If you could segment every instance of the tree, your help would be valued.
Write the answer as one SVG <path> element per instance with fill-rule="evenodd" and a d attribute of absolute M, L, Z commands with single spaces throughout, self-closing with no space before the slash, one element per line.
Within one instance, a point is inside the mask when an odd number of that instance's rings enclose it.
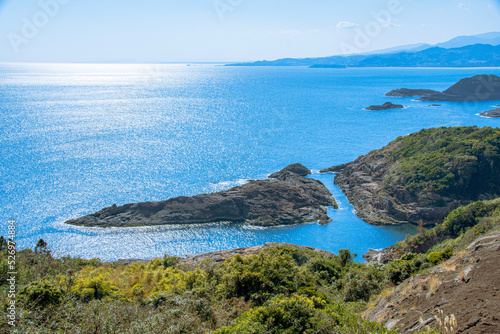
<path fill-rule="evenodd" d="M 0 236 L 0 251 L 6 250 L 8 246 L 8 244 L 6 240 L 3 236 Z"/>
<path fill-rule="evenodd" d="M 340 249 L 338 257 L 339 257 L 339 260 L 342 267 L 344 267 L 353 262 L 353 259 L 358 255 L 356 254 L 351 254 L 350 250 L 346 249 Z"/>
<path fill-rule="evenodd" d="M 42 239 L 40 239 L 37 243 L 35 247 L 35 253 L 48 253 L 47 246 L 48 244 Z"/>

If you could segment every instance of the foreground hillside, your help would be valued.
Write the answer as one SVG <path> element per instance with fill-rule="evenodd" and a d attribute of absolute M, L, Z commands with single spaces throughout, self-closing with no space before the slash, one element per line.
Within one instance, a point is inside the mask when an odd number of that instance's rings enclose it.
<path fill-rule="evenodd" d="M 421 223 L 428 225 L 441 222 L 449 212 L 458 207 L 477 200 L 496 198 L 500 193 L 500 128 L 453 127 L 426 129 L 395 140 L 382 149 L 373 151 L 349 163 L 322 170 L 322 172 L 336 172 L 335 183 L 339 185 L 355 208 L 358 216 L 369 223 L 376 224 Z"/>
<path fill-rule="evenodd" d="M 380 297 L 369 305 L 364 318 L 384 323 L 388 328 L 397 328 L 400 333 L 413 333 L 424 328 L 433 327 L 447 333 L 500 333 L 500 197 L 494 200 L 477 202 L 453 211 L 442 224 L 412 237 L 380 252 L 376 260 L 388 263 L 388 267 L 407 268 L 402 271 L 397 271 L 393 279 L 401 280 L 406 279 L 403 283 L 394 289 L 385 291 Z M 437 266 L 427 269 L 423 267 L 424 251 L 428 260 L 433 263 L 439 260 L 451 258 Z M 454 331 L 445 332 L 445 327 L 449 330 L 453 325 Z M 449 323 L 445 326 L 444 322 L 448 316 Z M 423 269 L 423 273 L 410 277 Z"/>
<path fill-rule="evenodd" d="M 444 330 L 453 327 L 452 333 L 500 333 L 500 232 L 494 232 L 481 237 L 460 253 L 438 266 L 431 268 L 428 272 L 411 277 L 387 295 L 381 298 L 372 304 L 364 318 L 383 323 L 389 328 L 398 328 L 399 333 L 413 333 L 429 326 Z M 451 320 L 445 325 L 446 316 Z"/>
<path fill-rule="evenodd" d="M 184 259 L 169 256 L 141 263 L 103 263 L 97 259 L 89 260 L 66 257 L 58 259 L 52 257 L 44 242 L 40 241 L 34 250 L 19 251 L 16 264 L 18 275 L 17 315 L 16 328 L 19 333 L 170 333 L 262 334 L 267 333 L 397 333 L 411 329 L 413 333 L 491 333 L 498 330 L 500 314 L 498 295 L 500 271 L 500 199 L 486 202 L 478 202 L 454 211 L 446 218 L 445 223 L 395 246 L 406 251 L 387 263 L 356 264 L 349 250 L 340 250 L 338 255 L 310 248 L 286 244 L 267 244 L 263 246 L 207 254 Z M 5 239 L 0 238 L 0 308 L 6 318 L 9 302 L 8 264 Z M 452 315 L 454 331 L 447 331 L 434 316 L 441 320 Z M 5 322 L 0 322 L 0 333 L 9 333 L 12 328 Z M 427 250 L 411 247 L 421 243 L 428 244 Z M 440 233 L 448 238 L 433 238 Z"/>

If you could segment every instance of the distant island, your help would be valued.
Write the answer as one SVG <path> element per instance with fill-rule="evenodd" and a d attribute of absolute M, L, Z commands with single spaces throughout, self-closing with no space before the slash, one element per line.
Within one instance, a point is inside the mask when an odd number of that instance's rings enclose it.
<path fill-rule="evenodd" d="M 267 180 L 256 180 L 228 190 L 209 194 L 202 194 L 190 197 L 183 196 L 158 202 L 146 202 L 130 204 L 119 206 L 114 205 L 93 214 L 65 222 L 72 225 L 102 227 L 121 227 L 163 225 L 170 224 L 195 224 L 217 222 L 243 222 L 253 225 L 264 226 L 287 225 L 318 221 L 322 224 L 330 223 L 331 219 L 327 214 L 327 207 L 337 208 L 337 203 L 328 189 L 319 181 L 305 177 L 312 172 L 301 164 L 293 164 L 276 173 L 271 174 Z"/>
<path fill-rule="evenodd" d="M 392 102 L 387 102 L 381 105 L 372 105 L 364 109 L 369 110 L 377 111 L 380 110 L 399 109 L 403 109 L 405 107 L 402 105 L 396 104 L 390 103 Z"/>
<path fill-rule="evenodd" d="M 335 68 L 358 67 L 500 67 L 500 45 L 478 44 L 460 47 L 448 49 L 440 47 L 433 47 L 423 50 L 415 52 L 409 51 L 404 51 L 396 53 L 378 54 L 367 54 L 340 56 L 341 55 L 327 57 L 298 59 L 296 58 L 285 58 L 272 61 L 261 61 L 245 63 L 238 63 L 228 64 L 225 66 L 306 66 L 312 68 Z"/>
<path fill-rule="evenodd" d="M 480 199 L 489 199 L 500 196 L 500 128 L 454 127 L 452 128 L 436 128 L 426 129 L 410 135 L 398 138 L 382 149 L 375 150 L 348 163 L 321 170 L 321 172 L 335 172 L 335 182 L 344 192 L 355 209 L 358 216 L 365 221 L 372 224 L 395 224 L 408 223 L 430 225 L 440 222 L 454 209 Z"/>
<path fill-rule="evenodd" d="M 488 75 L 484 74 L 462 79 L 458 82 L 444 91 L 442 92 L 425 89 L 413 89 L 403 88 L 390 91 L 384 96 L 391 97 L 415 97 L 420 96 L 419 101 L 469 101 L 500 100 L 500 77 L 495 75 Z"/>

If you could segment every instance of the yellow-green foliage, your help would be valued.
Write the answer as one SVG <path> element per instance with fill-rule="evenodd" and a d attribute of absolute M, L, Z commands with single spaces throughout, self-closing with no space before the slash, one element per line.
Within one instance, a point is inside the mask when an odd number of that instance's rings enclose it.
<path fill-rule="evenodd" d="M 19 270 L 22 274 L 21 286 L 23 303 L 18 305 L 19 313 L 27 315 L 20 319 L 18 329 L 22 332 L 37 332 L 162 333 L 203 333 L 212 332 L 225 326 L 228 331 L 235 322 L 242 326 L 246 323 L 259 328 L 277 327 L 285 333 L 292 333 L 303 330 L 309 333 L 320 333 L 334 325 L 351 329 L 356 321 L 361 329 L 358 333 L 369 333 L 370 326 L 350 311 L 343 310 L 343 304 L 338 304 L 332 309 L 333 300 L 348 300 L 356 302 L 367 298 L 377 292 L 386 280 L 381 270 L 352 262 L 353 255 L 344 249 L 338 257 L 325 257 L 307 249 L 299 249 L 291 245 L 286 247 L 269 247 L 258 254 L 245 257 L 237 256 L 219 264 L 203 260 L 197 267 L 187 269 L 177 265 L 178 258 L 167 257 L 140 264 L 101 263 L 98 259 L 88 260 L 65 258 L 55 260 L 49 252 L 37 253 L 28 250 L 20 251 Z M 0 283 L 0 299 L 4 304 L 8 286 Z M 252 311 L 240 318 L 241 314 L 253 307 Z M 343 316 L 352 320 L 341 322 Z"/>

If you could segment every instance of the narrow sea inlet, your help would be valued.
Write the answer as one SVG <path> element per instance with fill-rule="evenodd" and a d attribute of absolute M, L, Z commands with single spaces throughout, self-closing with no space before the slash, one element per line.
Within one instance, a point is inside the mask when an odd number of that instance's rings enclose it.
<path fill-rule="evenodd" d="M 488 68 L 434 69 L 369 68 L 316 70 L 300 67 L 278 68 L 168 65 L 50 64 L 0 64 L 0 146 L 1 172 L 0 215 L 5 221 L 12 216 L 18 220 L 18 248 L 31 247 L 42 237 L 57 256 L 70 255 L 107 260 L 156 257 L 165 254 L 182 255 L 258 245 L 268 242 L 289 242 L 335 252 L 344 247 L 360 255 L 372 248 L 382 248 L 393 244 L 415 230 L 412 226 L 378 227 L 369 225 L 357 218 L 345 197 L 333 183 L 333 174 L 317 174 L 319 169 L 351 161 L 373 149 L 380 148 L 397 137 L 430 127 L 467 125 L 498 126 L 500 120 L 478 117 L 478 113 L 492 109 L 493 102 L 444 102 L 436 106 L 406 98 L 388 98 L 383 95 L 396 88 L 427 88 L 442 91 L 463 77 L 486 73 L 500 75 L 500 70 Z M 328 225 L 309 224 L 297 226 L 258 228 L 239 224 L 210 224 L 204 225 L 99 229 L 68 226 L 63 221 L 94 212 L 109 205 L 162 200 L 172 197 L 224 190 L 252 179 L 258 179 L 298 161 L 316 172 L 311 176 L 322 181 L 332 192 L 340 205 L 340 210 L 328 212 L 334 220 Z M 388 101 L 408 107 L 403 109 L 376 111 L 363 110 L 366 106 L 383 104 Z"/>

